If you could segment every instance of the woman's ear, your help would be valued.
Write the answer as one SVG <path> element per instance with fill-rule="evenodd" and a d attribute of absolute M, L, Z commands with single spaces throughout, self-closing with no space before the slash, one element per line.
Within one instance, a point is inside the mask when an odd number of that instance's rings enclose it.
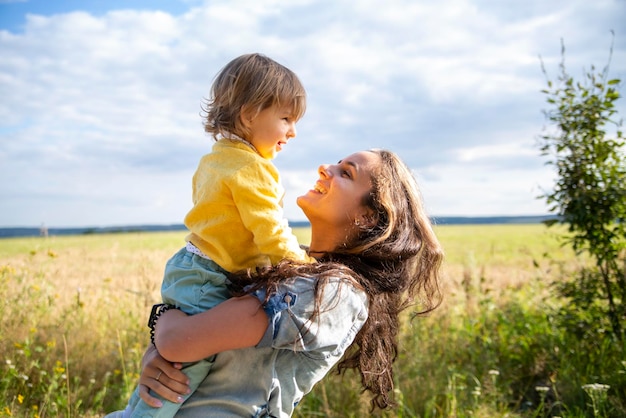
<path fill-rule="evenodd" d="M 374 211 L 368 208 L 368 210 L 363 214 L 359 217 L 360 221 L 360 225 L 362 225 L 365 227 L 370 228 L 374 227 L 377 223 L 378 222 L 378 218 Z"/>

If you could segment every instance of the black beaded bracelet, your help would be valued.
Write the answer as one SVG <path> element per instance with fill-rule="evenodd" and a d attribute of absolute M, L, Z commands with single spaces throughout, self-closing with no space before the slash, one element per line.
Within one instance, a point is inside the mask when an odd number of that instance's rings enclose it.
<path fill-rule="evenodd" d="M 150 336 L 152 344 L 155 345 L 155 328 L 156 322 L 161 315 L 168 310 L 173 309 L 178 309 L 173 305 L 171 305 L 162 303 L 153 305 L 149 319 L 147 324 L 150 329 Z"/>

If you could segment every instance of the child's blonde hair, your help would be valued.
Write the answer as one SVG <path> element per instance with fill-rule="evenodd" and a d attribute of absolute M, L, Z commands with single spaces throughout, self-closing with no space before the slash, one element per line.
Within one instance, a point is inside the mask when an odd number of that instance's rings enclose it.
<path fill-rule="evenodd" d="M 212 85 L 210 98 L 204 101 L 203 106 L 205 131 L 213 136 L 217 141 L 218 135 L 228 136 L 229 132 L 248 140 L 249 133 L 241 120 L 241 113 L 251 111 L 257 113 L 272 106 L 287 107 L 292 107 L 292 117 L 297 121 L 304 115 L 306 108 L 306 92 L 301 82 L 294 72 L 266 56 L 258 53 L 241 55 L 228 63 L 217 75 Z"/>

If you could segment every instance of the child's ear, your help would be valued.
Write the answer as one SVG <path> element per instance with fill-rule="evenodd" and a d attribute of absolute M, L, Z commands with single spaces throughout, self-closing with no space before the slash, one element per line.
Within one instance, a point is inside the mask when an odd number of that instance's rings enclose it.
<path fill-rule="evenodd" d="M 251 123 L 254 118 L 255 114 L 253 113 L 252 109 L 243 106 L 240 111 L 239 113 L 240 121 L 244 127 L 249 128 Z"/>

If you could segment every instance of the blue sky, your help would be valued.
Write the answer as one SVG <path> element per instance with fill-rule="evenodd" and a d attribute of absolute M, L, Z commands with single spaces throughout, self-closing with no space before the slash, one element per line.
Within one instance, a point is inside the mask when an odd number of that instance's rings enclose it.
<path fill-rule="evenodd" d="M 548 213 L 538 194 L 552 186 L 554 175 L 538 152 L 537 139 L 547 126 L 541 110 L 548 108 L 540 91 L 545 86 L 539 56 L 552 79 L 557 75 L 562 39 L 566 47 L 566 69 L 576 77 L 592 65 L 604 68 L 612 41 L 614 46 L 610 75 L 626 80 L 626 0 L 444 0 L 438 1 L 256 0 L 0 1 L 0 226 L 107 226 L 150 223 L 180 223 L 191 204 L 191 178 L 201 156 L 210 150 L 213 141 L 203 133 L 199 114 L 201 101 L 208 94 L 214 75 L 226 62 L 243 53 L 262 52 L 294 70 L 301 77 L 309 96 L 307 113 L 298 125 L 298 136 L 275 158 L 286 188 L 285 213 L 290 220 L 304 220 L 294 200 L 315 184 L 317 167 L 362 149 L 377 147 L 395 150 L 414 171 L 422 187 L 427 208 L 433 216 L 535 215 Z M 626 108 L 622 98 L 617 109 L 623 118 Z"/>

